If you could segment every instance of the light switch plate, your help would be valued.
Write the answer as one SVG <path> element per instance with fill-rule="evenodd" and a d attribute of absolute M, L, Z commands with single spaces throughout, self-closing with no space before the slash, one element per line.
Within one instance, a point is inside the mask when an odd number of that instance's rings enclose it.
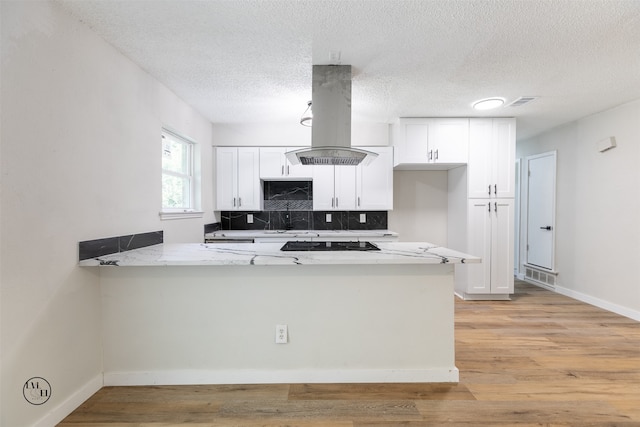
<path fill-rule="evenodd" d="M 332 221 L 332 214 L 328 213 L 327 213 L 325 217 L 325 221 L 328 223 L 331 223 Z"/>
<path fill-rule="evenodd" d="M 360 216 L 360 223 L 366 223 L 366 215 L 365 213 L 361 213 Z"/>
<path fill-rule="evenodd" d="M 247 214 L 247 223 L 249 224 L 253 224 L 254 220 L 253 214 Z"/>

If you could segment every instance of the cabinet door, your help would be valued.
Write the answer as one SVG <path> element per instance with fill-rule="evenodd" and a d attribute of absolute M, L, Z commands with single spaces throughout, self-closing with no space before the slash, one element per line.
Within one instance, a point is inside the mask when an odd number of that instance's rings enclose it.
<path fill-rule="evenodd" d="M 237 209 L 246 211 L 253 210 L 261 210 L 261 188 L 259 174 L 259 149 L 254 147 L 242 148 L 237 148 L 238 152 L 238 165 L 237 182 L 238 188 L 237 192 L 238 198 Z"/>
<path fill-rule="evenodd" d="M 237 149 L 229 147 L 220 147 L 216 149 L 216 208 L 219 210 L 232 210 L 237 209 Z"/>
<path fill-rule="evenodd" d="M 493 184 L 492 179 L 492 145 L 493 123 L 492 119 L 470 119 L 469 132 L 469 145 L 467 173 L 468 175 L 468 198 L 489 198 L 493 192 L 493 188 L 490 195 L 490 186 Z"/>
<path fill-rule="evenodd" d="M 334 181 L 335 209 L 338 210 L 355 210 L 356 206 L 356 166 L 334 166 Z"/>
<path fill-rule="evenodd" d="M 500 198 L 510 198 L 515 197 L 515 148 L 516 144 L 515 127 L 515 119 L 503 118 L 498 119 L 493 119 L 493 129 L 492 133 L 493 151 L 493 184 L 495 185 L 493 196 Z"/>
<path fill-rule="evenodd" d="M 492 260 L 491 253 L 492 238 L 491 219 L 491 212 L 489 212 L 489 200 L 477 199 L 470 199 L 468 203 L 468 252 L 473 255 L 481 257 L 482 259 L 481 263 L 473 263 L 467 264 L 468 277 L 467 292 L 478 294 L 487 294 L 491 292 L 491 264 Z"/>
<path fill-rule="evenodd" d="M 373 160 L 369 165 L 359 165 L 356 170 L 356 210 L 389 210 L 393 209 L 393 151 L 392 147 L 368 147 L 367 150 L 378 153 L 378 157 Z"/>
<path fill-rule="evenodd" d="M 312 167 L 305 165 L 292 165 L 286 158 L 285 152 L 298 150 L 303 147 L 260 147 L 260 179 L 295 179 L 299 178 L 306 179 L 312 179 Z"/>
<path fill-rule="evenodd" d="M 491 271 L 491 293 L 498 294 L 509 294 L 514 292 L 513 266 L 514 260 L 514 208 L 515 204 L 513 199 L 499 199 L 490 202 L 492 206 L 491 218 L 492 222 Z"/>
<path fill-rule="evenodd" d="M 260 162 L 259 171 L 261 179 L 278 179 L 283 177 L 285 173 L 284 155 L 285 149 L 278 147 L 261 147 L 259 150 Z"/>
<path fill-rule="evenodd" d="M 334 185 L 334 166 L 322 165 L 312 166 L 313 185 L 313 210 L 335 210 Z"/>
<path fill-rule="evenodd" d="M 401 119 L 399 123 L 398 144 L 399 149 L 398 151 L 400 158 L 399 163 L 423 164 L 429 162 L 428 148 L 429 138 L 429 126 L 430 120 L 424 119 Z"/>
<path fill-rule="evenodd" d="M 466 164 L 468 160 L 469 130 L 469 119 L 434 119 L 429 127 L 429 138 L 428 152 L 430 160 L 435 163 Z"/>

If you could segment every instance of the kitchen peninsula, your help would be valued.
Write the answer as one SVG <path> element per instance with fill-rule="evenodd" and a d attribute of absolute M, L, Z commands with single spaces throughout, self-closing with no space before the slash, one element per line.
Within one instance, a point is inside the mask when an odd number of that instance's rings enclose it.
<path fill-rule="evenodd" d="M 104 385 L 163 384 L 346 382 L 458 382 L 454 353 L 454 313 L 453 276 L 455 264 L 481 262 L 478 258 L 427 243 L 405 242 L 376 242 L 377 251 L 281 251 L 282 243 L 162 244 L 81 261 L 80 266 L 95 267 L 101 283 L 104 339 Z M 288 325 L 287 343 L 276 345 L 276 325 Z"/>

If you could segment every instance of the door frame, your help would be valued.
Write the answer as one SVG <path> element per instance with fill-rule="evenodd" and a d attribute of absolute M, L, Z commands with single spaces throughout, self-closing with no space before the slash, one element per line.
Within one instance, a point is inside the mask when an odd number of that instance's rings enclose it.
<path fill-rule="evenodd" d="M 520 235 L 520 267 L 522 272 L 524 267 L 530 267 L 542 271 L 547 271 L 551 273 L 557 273 L 556 266 L 555 252 L 557 231 L 556 226 L 556 220 L 557 166 L 557 150 L 547 152 L 525 157 L 522 167 L 521 181 L 526 185 L 522 185 L 522 208 L 521 213 L 522 217 Z M 529 196 L 529 161 L 548 156 L 553 156 L 554 161 L 556 168 L 554 168 L 552 204 L 553 213 L 552 218 L 553 235 L 552 242 L 552 263 L 551 270 L 537 266 L 530 266 L 527 262 L 528 226 Z"/>

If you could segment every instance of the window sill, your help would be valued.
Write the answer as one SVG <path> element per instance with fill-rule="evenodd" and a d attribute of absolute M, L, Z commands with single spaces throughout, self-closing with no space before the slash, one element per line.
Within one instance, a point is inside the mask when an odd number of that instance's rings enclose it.
<path fill-rule="evenodd" d="M 202 218 L 205 212 L 197 211 L 162 211 L 159 214 L 161 220 L 190 219 L 188 218 Z"/>

